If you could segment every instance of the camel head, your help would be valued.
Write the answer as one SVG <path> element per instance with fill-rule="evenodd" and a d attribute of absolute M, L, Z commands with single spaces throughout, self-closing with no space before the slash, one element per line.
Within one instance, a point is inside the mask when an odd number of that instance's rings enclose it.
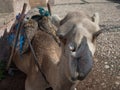
<path fill-rule="evenodd" d="M 10 50 L 10 46 L 7 39 L 8 39 L 8 35 L 7 30 L 5 30 L 3 36 L 0 37 L 0 61 L 3 60 L 1 61 L 7 62 L 7 60 L 9 59 L 11 48 Z"/>
<path fill-rule="evenodd" d="M 63 42 L 65 46 L 65 56 L 67 57 L 67 61 L 69 69 L 69 73 L 70 71 L 68 78 L 72 80 L 73 81 L 79 80 L 83 80 L 88 74 L 92 68 L 93 64 L 93 59 L 95 51 L 95 43 L 96 37 L 100 34 L 99 25 L 99 17 L 98 13 L 96 13 L 91 17 L 87 15 L 83 12 L 71 12 L 66 15 L 66 16 L 61 22 L 61 26 L 59 28 L 57 32 L 57 34 Z"/>

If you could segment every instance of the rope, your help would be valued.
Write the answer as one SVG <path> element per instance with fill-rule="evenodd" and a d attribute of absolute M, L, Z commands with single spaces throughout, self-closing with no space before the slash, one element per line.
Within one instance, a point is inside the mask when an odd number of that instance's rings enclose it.
<path fill-rule="evenodd" d="M 46 10 L 45 11 L 42 7 L 38 7 L 40 15 L 43 16 L 48 16 L 46 17 L 50 16 L 50 12 Z"/>

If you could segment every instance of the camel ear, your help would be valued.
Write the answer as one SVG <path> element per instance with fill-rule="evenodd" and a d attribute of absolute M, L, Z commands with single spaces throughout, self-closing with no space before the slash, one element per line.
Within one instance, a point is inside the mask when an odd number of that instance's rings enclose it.
<path fill-rule="evenodd" d="M 52 15 L 50 18 L 53 24 L 57 27 L 61 26 L 60 25 L 61 18 L 57 15 Z"/>
<path fill-rule="evenodd" d="M 106 30 L 100 30 L 94 33 L 93 34 L 93 41 L 102 33 Z"/>
<path fill-rule="evenodd" d="M 92 16 L 92 20 L 95 24 L 99 25 L 99 13 L 96 13 Z"/>
<path fill-rule="evenodd" d="M 56 33 L 58 37 L 59 36 L 61 38 L 65 39 L 69 33 L 70 32 L 74 29 L 74 24 L 68 21 L 67 22 L 60 26 L 57 31 Z"/>
<path fill-rule="evenodd" d="M 60 21 L 60 25 L 62 25 L 70 19 L 68 15 L 67 15 Z"/>

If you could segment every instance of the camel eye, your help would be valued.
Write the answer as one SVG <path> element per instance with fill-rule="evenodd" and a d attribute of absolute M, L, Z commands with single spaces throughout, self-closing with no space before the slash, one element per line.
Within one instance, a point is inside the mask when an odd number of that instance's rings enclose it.
<path fill-rule="evenodd" d="M 29 17 L 25 18 L 28 20 L 29 20 Z"/>

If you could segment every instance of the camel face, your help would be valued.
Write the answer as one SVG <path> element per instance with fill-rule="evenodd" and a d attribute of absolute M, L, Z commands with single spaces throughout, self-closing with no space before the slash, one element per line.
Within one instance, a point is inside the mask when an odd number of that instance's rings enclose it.
<path fill-rule="evenodd" d="M 69 61 L 69 66 L 71 74 L 71 79 L 72 81 L 79 80 L 83 80 L 85 78 L 92 68 L 93 62 L 92 52 L 90 50 L 88 45 L 87 38 L 85 37 L 83 37 L 79 46 L 78 49 L 77 49 L 73 51 L 70 50 Z"/>
<path fill-rule="evenodd" d="M 70 13 L 61 21 L 62 23 L 59 29 L 58 28 L 57 35 L 63 40 L 65 40 L 65 53 L 68 59 L 70 74 L 69 78 L 73 81 L 79 80 L 83 80 L 88 74 L 92 68 L 93 64 L 93 59 L 95 51 L 95 38 L 93 38 L 95 34 L 93 33 L 97 33 L 99 30 L 98 20 L 100 18 L 97 15 L 99 14 L 95 14 L 93 17 L 89 17 L 85 14 L 80 12 L 72 12 L 74 13 Z"/>

